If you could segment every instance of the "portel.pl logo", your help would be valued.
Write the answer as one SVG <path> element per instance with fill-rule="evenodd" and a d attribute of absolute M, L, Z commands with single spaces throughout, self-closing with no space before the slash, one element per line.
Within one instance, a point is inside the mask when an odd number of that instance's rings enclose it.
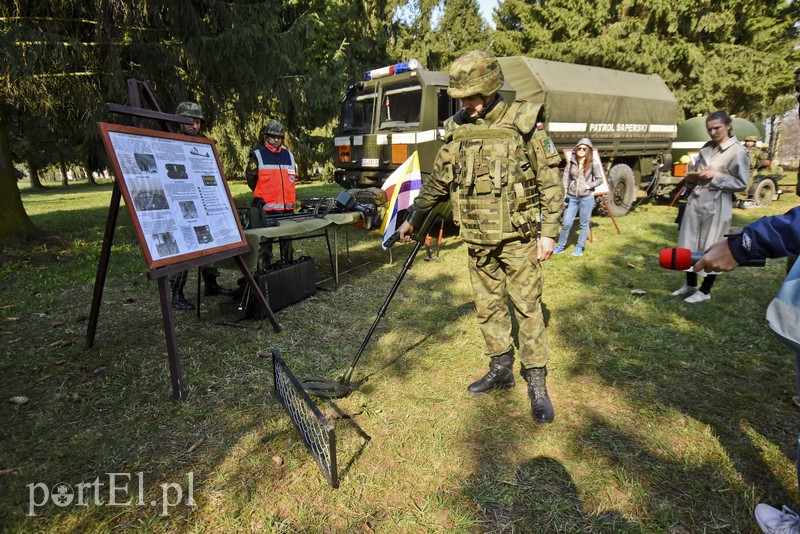
<path fill-rule="evenodd" d="M 106 473 L 107 483 L 102 481 L 100 476 L 91 482 L 81 482 L 73 486 L 69 484 L 61 482 L 50 487 L 42 482 L 28 484 L 29 496 L 28 516 L 37 516 L 36 510 L 50 503 L 59 507 L 84 506 L 142 506 L 160 507 L 159 515 L 167 517 L 171 508 L 180 505 L 192 507 L 196 505 L 193 498 L 194 488 L 194 479 L 193 472 L 187 472 L 186 496 L 184 500 L 184 486 L 175 482 L 161 483 L 161 498 L 145 502 L 144 483 L 144 472 L 135 473 Z M 132 492 L 137 489 L 136 498 Z"/>

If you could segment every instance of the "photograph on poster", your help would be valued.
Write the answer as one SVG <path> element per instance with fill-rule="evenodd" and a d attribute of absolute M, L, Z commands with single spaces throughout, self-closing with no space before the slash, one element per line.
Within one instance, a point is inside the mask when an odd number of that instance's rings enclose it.
<path fill-rule="evenodd" d="M 136 163 L 141 171 L 147 173 L 157 173 L 156 158 L 151 154 L 145 154 L 135 153 L 134 156 Z"/>
<path fill-rule="evenodd" d="M 599 153 L 599 151 L 595 148 L 593 151 L 593 161 L 599 164 L 601 170 L 603 182 L 600 186 L 596 188 L 594 192 L 594 196 L 596 197 L 600 195 L 608 194 L 610 190 L 605 172 Z M 564 149 L 564 155 L 565 161 L 569 161 L 572 154 L 573 150 L 568 148 L 569 149 Z"/>
<path fill-rule="evenodd" d="M 173 179 L 188 179 L 188 174 L 185 166 L 180 164 L 169 163 L 164 166 L 167 172 L 167 177 Z"/>
<path fill-rule="evenodd" d="M 179 253 L 178 244 L 171 232 L 164 232 L 166 233 L 153 234 L 153 239 L 156 243 L 156 248 L 162 256 L 171 256 Z"/>
<path fill-rule="evenodd" d="M 213 142 L 208 139 L 108 124 L 100 123 L 103 140 L 147 263 L 151 269 L 247 245 L 235 206 L 223 174 Z"/>
<path fill-rule="evenodd" d="M 131 191 L 135 207 L 139 211 L 144 211 L 165 210 L 170 208 L 164 191 L 159 184 L 154 184 L 154 188 L 142 189 L 135 189 Z"/>
<path fill-rule="evenodd" d="M 210 243 L 214 241 L 210 229 L 208 225 L 201 226 L 195 226 L 194 229 L 196 236 L 198 242 L 204 244 Z"/>
<path fill-rule="evenodd" d="M 190 201 L 180 201 L 179 204 L 184 219 L 189 220 L 196 220 L 198 217 L 198 212 L 196 207 L 194 201 L 188 200 Z"/>

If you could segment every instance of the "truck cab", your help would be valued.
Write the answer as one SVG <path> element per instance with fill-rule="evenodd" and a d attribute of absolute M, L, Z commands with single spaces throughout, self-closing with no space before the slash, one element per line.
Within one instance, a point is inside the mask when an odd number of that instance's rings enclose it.
<path fill-rule="evenodd" d="M 432 170 L 435 157 L 444 140 L 444 121 L 460 110 L 460 101 L 447 95 L 448 73 L 425 70 L 414 60 L 367 71 L 364 80 L 350 86 L 341 99 L 340 125 L 335 139 L 335 181 L 344 188 L 380 187 L 388 176 L 417 150 L 424 179 Z M 514 92 L 507 82 L 501 90 L 505 98 L 514 101 Z"/>

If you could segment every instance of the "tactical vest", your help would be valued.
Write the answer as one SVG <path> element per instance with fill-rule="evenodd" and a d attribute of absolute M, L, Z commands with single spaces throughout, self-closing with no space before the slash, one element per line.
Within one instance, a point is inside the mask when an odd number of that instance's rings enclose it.
<path fill-rule="evenodd" d="M 536 237 L 536 230 L 539 217 L 539 200 L 535 172 L 531 163 L 548 160 L 542 140 L 533 133 L 532 138 L 535 154 L 527 154 L 523 133 L 530 133 L 535 125 L 535 113 L 531 122 L 530 113 L 525 113 L 524 124 L 520 124 L 518 114 L 525 101 L 514 101 L 508 108 L 500 120 L 490 125 L 469 123 L 458 125 L 452 130 L 451 153 L 453 157 L 449 167 L 452 177 L 450 194 L 453 207 L 453 219 L 460 227 L 461 238 L 468 243 L 485 246 L 496 246 L 504 240 L 517 238 L 526 241 Z"/>

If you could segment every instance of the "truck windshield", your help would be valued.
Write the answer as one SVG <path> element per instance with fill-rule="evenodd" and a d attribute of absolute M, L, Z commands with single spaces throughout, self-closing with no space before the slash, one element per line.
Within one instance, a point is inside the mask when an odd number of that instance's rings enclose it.
<path fill-rule="evenodd" d="M 354 88 L 347 93 L 343 99 L 341 106 L 341 111 L 340 134 L 368 134 L 371 132 L 374 113 L 376 96 L 374 87 L 363 89 Z"/>
<path fill-rule="evenodd" d="M 387 130 L 398 131 L 415 128 L 419 126 L 422 92 L 421 87 L 416 81 L 410 84 L 386 86 L 383 92 L 380 113 L 379 130 Z"/>

